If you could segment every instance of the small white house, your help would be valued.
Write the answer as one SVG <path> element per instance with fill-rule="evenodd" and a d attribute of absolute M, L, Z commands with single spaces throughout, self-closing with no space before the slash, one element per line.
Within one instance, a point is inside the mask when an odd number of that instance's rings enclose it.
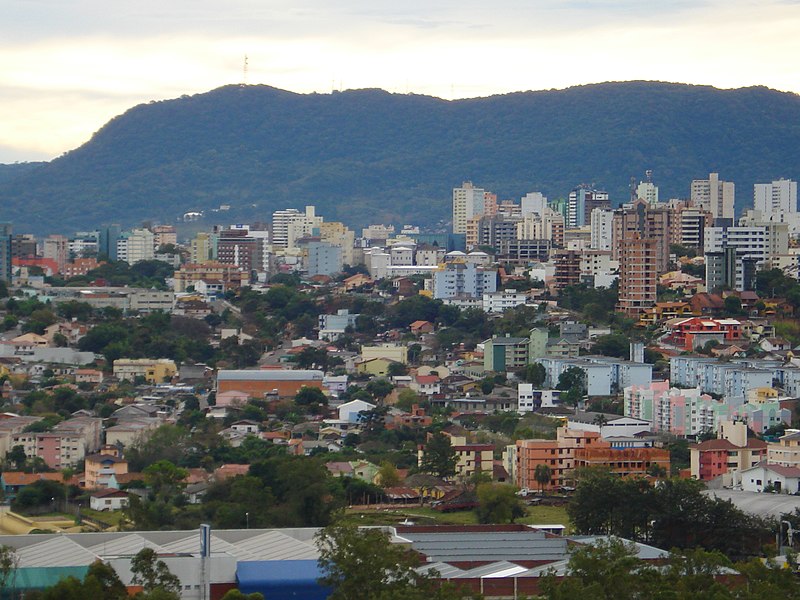
<path fill-rule="evenodd" d="M 376 405 L 357 399 L 343 404 L 338 407 L 339 416 L 339 420 L 355 423 L 359 421 L 359 414 L 362 412 L 367 412 L 376 408 Z"/>
<path fill-rule="evenodd" d="M 259 425 L 256 421 L 248 420 L 240 420 L 235 422 L 231 425 L 230 429 L 236 432 L 244 434 L 257 434 L 259 430 Z"/>
<path fill-rule="evenodd" d="M 128 493 L 114 488 L 107 488 L 93 493 L 90 498 L 90 509 L 98 511 L 110 511 L 119 510 L 128 506 Z"/>
<path fill-rule="evenodd" d="M 771 486 L 776 493 L 794 494 L 800 491 L 800 468 L 777 465 L 762 462 L 755 466 L 740 472 L 742 490 L 753 492 L 763 492 L 766 487 Z"/>

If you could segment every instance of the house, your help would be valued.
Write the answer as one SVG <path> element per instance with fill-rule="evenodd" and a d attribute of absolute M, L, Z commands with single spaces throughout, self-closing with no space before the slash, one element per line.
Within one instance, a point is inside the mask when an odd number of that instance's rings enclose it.
<path fill-rule="evenodd" d="M 779 337 L 768 337 L 760 341 L 759 345 L 761 349 L 767 352 L 779 352 L 788 351 L 792 349 L 791 343 L 784 339 Z"/>
<path fill-rule="evenodd" d="M 62 473 L 58 472 L 52 473 L 25 473 L 21 472 L 5 471 L 0 476 L 0 482 L 5 500 L 9 501 L 14 499 L 21 489 L 40 480 L 45 480 L 63 483 L 64 479 Z"/>
<path fill-rule="evenodd" d="M 412 381 L 410 387 L 412 390 L 419 394 L 423 394 L 427 396 L 441 393 L 440 378 L 436 375 L 417 375 Z"/>
<path fill-rule="evenodd" d="M 721 424 L 720 431 L 720 438 L 705 441 L 690 447 L 690 469 L 692 477 L 705 481 L 709 481 L 721 476 L 723 485 L 731 485 L 739 473 L 756 465 L 767 458 L 767 442 L 753 438 L 748 439 L 747 433 L 748 429 L 745 423 L 728 421 Z"/>
<path fill-rule="evenodd" d="M 101 384 L 103 380 L 103 375 L 102 371 L 95 369 L 77 369 L 75 372 L 75 382 L 79 383 Z"/>
<path fill-rule="evenodd" d="M 343 287 L 345 291 L 350 291 L 373 283 L 373 280 L 367 275 L 360 273 L 356 273 L 356 274 L 347 278 L 343 280 Z"/>
<path fill-rule="evenodd" d="M 259 425 L 256 421 L 248 420 L 240 420 L 233 423 L 230 427 L 230 429 L 239 433 L 246 434 L 257 434 L 259 430 Z"/>
<path fill-rule="evenodd" d="M 188 503 L 194 505 L 201 504 L 209 485 L 209 483 L 205 481 L 199 481 L 199 482 L 188 484 L 184 490 L 184 494 L 186 497 Z"/>
<path fill-rule="evenodd" d="M 219 407 L 242 406 L 248 403 L 249 397 L 247 393 L 235 390 L 223 392 L 216 394 L 215 406 Z"/>
<path fill-rule="evenodd" d="M 354 472 L 352 464 L 350 462 L 342 461 L 333 461 L 325 464 L 326 467 L 333 477 L 352 477 Z"/>
<path fill-rule="evenodd" d="M 433 333 L 435 329 L 434 324 L 428 321 L 422 320 L 412 322 L 409 327 L 412 334 L 419 336 L 425 334 Z"/>
<path fill-rule="evenodd" d="M 338 407 L 339 420 L 351 423 L 356 423 L 360 421 L 360 417 L 363 412 L 368 412 L 375 409 L 376 405 L 370 403 L 362 400 L 357 399 L 343 404 Z"/>
<path fill-rule="evenodd" d="M 751 468 L 742 470 L 740 475 L 742 490 L 750 492 L 764 492 L 767 487 L 778 493 L 795 494 L 800 492 L 800 468 L 772 464 L 762 462 Z"/>
<path fill-rule="evenodd" d="M 692 308 L 692 313 L 696 315 L 715 315 L 722 314 L 724 310 L 724 301 L 720 295 L 703 292 L 693 295 L 689 302 Z"/>
<path fill-rule="evenodd" d="M 119 358 L 113 362 L 113 375 L 120 380 L 134 381 L 139 377 L 150 383 L 160 383 L 170 380 L 173 376 L 177 374 L 177 368 L 173 360 L 167 359 L 141 359 Z"/>
<path fill-rule="evenodd" d="M 247 464 L 224 464 L 213 471 L 213 479 L 216 481 L 222 481 L 232 477 L 243 475 L 247 475 L 251 466 Z"/>
<path fill-rule="evenodd" d="M 128 462 L 121 458 L 107 454 L 94 454 L 85 457 L 84 485 L 88 489 L 92 489 L 105 488 L 109 487 L 109 478 L 113 475 L 123 475 L 128 473 Z"/>
<path fill-rule="evenodd" d="M 90 497 L 90 509 L 98 511 L 110 511 L 119 510 L 128 506 L 129 500 L 127 492 L 112 488 L 109 488 L 92 493 Z"/>

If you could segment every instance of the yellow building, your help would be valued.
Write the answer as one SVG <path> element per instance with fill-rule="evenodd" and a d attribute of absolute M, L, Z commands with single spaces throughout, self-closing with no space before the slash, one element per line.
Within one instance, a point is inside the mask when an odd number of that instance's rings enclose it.
<path fill-rule="evenodd" d="M 390 365 L 399 362 L 393 360 L 381 357 L 377 357 L 359 361 L 355 366 L 357 374 L 367 374 L 375 376 L 386 376 Z"/>
<path fill-rule="evenodd" d="M 137 359 L 121 358 L 114 361 L 113 366 L 113 374 L 117 379 L 122 380 L 134 381 L 138 376 L 143 378 L 150 383 L 162 383 L 171 379 L 177 372 L 177 368 L 173 360 L 165 359 Z"/>
<path fill-rule="evenodd" d="M 777 400 L 779 394 L 776 389 L 769 387 L 750 388 L 747 392 L 747 403 L 752 404 L 761 404 Z"/>
<path fill-rule="evenodd" d="M 383 358 L 404 364 L 408 363 L 407 352 L 407 346 L 391 344 L 381 344 L 377 346 L 361 346 L 361 356 L 362 360 L 367 360 L 375 358 Z"/>
<path fill-rule="evenodd" d="M 790 430 L 776 442 L 769 443 L 767 447 L 767 463 L 791 467 L 800 467 L 800 431 L 794 430 Z"/>

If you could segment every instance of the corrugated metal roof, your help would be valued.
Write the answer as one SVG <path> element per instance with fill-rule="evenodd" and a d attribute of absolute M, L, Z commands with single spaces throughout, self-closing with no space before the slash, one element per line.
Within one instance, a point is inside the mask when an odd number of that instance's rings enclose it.
<path fill-rule="evenodd" d="M 474 568 L 466 571 L 461 574 L 453 578 L 496 578 L 513 576 L 527 571 L 528 569 L 507 561 L 499 561 L 493 563 Z"/>
<path fill-rule="evenodd" d="M 222 370 L 218 372 L 217 379 L 220 381 L 249 381 L 253 380 L 266 381 L 291 381 L 314 380 L 322 381 L 324 375 L 322 371 L 316 370 L 286 370 L 264 369 L 262 370 Z"/>
<path fill-rule="evenodd" d="M 237 557 L 247 555 L 241 560 L 308 560 L 318 558 L 319 552 L 314 545 L 293 538 L 278 531 L 273 530 L 240 541 L 233 545 L 230 553 Z"/>
<path fill-rule="evenodd" d="M 64 536 L 56 536 L 36 544 L 17 549 L 20 567 L 74 567 L 90 565 L 98 559 L 97 555 Z"/>
<path fill-rule="evenodd" d="M 114 537 L 103 541 L 92 546 L 87 547 L 88 550 L 98 555 L 107 556 L 118 556 L 133 555 L 146 547 L 151 548 L 158 553 L 165 553 L 164 549 L 160 546 L 137 533 L 131 533 L 120 537 Z"/>
<path fill-rule="evenodd" d="M 412 533 L 404 532 L 403 536 L 411 541 L 414 549 L 427 556 L 430 560 L 446 562 L 476 560 L 486 561 L 519 560 L 559 560 L 567 556 L 567 541 L 562 538 L 547 538 L 544 532 L 536 531 L 522 532 L 427 533 Z"/>

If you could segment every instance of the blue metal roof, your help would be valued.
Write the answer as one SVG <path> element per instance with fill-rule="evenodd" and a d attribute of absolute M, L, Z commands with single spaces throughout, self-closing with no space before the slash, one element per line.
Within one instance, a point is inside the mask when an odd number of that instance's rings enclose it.
<path fill-rule="evenodd" d="M 300 600 L 326 600 L 332 591 L 320 585 L 318 580 L 322 573 L 316 560 L 281 560 L 279 561 L 242 561 L 237 563 L 236 575 L 239 590 L 245 594 L 260 592 L 267 598 L 288 598 Z"/>

